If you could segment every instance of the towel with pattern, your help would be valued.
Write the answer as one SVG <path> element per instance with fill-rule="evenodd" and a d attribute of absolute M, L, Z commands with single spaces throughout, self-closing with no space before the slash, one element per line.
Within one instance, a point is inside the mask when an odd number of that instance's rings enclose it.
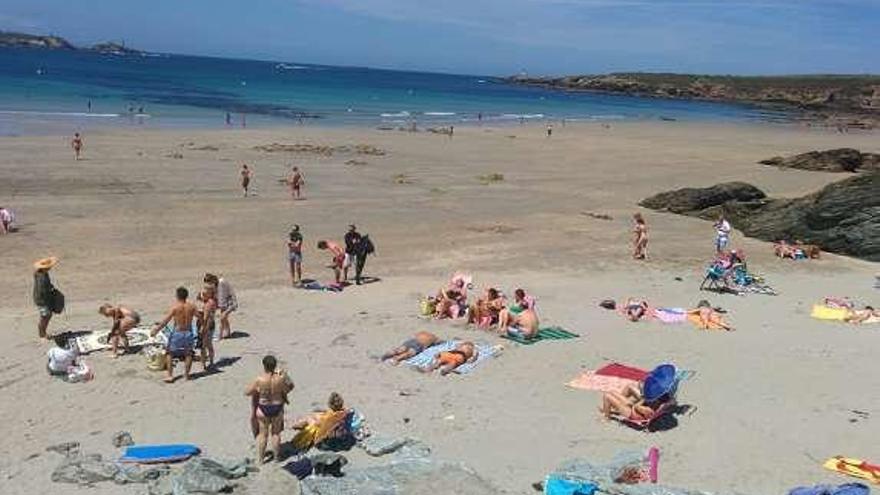
<path fill-rule="evenodd" d="M 430 347 L 417 355 L 402 362 L 410 367 L 423 368 L 428 367 L 439 353 L 451 351 L 463 341 L 459 340 L 448 340 Z M 461 374 L 467 374 L 472 371 L 485 360 L 496 356 L 500 351 L 499 347 L 483 342 L 475 342 L 474 345 L 479 354 L 477 359 L 473 362 L 464 364 L 455 369 L 453 372 Z"/>

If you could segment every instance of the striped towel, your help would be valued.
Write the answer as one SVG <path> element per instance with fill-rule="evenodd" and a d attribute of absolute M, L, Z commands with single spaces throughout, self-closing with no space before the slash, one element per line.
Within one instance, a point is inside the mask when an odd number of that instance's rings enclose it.
<path fill-rule="evenodd" d="M 493 358 L 499 354 L 501 350 L 500 347 L 483 342 L 477 342 L 475 344 L 479 354 L 477 359 L 473 362 L 464 364 L 455 369 L 454 372 L 460 374 L 467 374 L 474 370 L 478 366 L 486 360 Z"/>
<path fill-rule="evenodd" d="M 452 350 L 462 341 L 458 340 L 451 340 L 429 347 L 421 353 L 402 362 L 410 367 L 423 368 L 429 366 L 434 359 L 440 352 L 444 352 Z M 475 342 L 475 346 L 479 354 L 478 358 L 474 362 L 462 364 L 453 372 L 461 374 L 467 374 L 472 371 L 484 361 L 499 354 L 500 350 L 497 346 L 484 342 Z"/>

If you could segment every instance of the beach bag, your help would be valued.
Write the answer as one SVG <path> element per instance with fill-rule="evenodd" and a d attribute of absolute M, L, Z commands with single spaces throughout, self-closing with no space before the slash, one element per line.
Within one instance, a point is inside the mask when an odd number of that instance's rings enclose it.
<path fill-rule="evenodd" d="M 375 250 L 375 247 L 368 235 L 364 235 L 361 240 L 362 248 L 364 254 L 369 255 L 374 254 Z"/>
<path fill-rule="evenodd" d="M 166 366 L 166 362 L 164 352 L 158 349 L 154 348 L 147 351 L 147 369 L 151 371 L 161 371 L 165 370 Z"/>
<path fill-rule="evenodd" d="M 423 316 L 430 316 L 434 314 L 436 310 L 436 301 L 432 298 L 426 298 L 421 300 L 420 305 L 420 314 Z"/>
<path fill-rule="evenodd" d="M 50 309 L 53 313 L 58 314 L 63 313 L 65 306 L 65 298 L 63 294 L 59 289 L 53 289 L 49 303 L 50 303 Z"/>
<path fill-rule="evenodd" d="M 77 364 L 68 368 L 67 381 L 71 383 L 91 381 L 94 377 L 94 373 L 88 365 L 83 360 Z"/>

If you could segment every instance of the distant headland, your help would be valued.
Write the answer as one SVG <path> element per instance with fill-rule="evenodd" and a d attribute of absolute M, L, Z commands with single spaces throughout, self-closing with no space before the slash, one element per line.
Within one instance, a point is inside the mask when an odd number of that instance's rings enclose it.
<path fill-rule="evenodd" d="M 579 90 L 676 99 L 691 99 L 743 103 L 790 110 L 798 110 L 810 121 L 840 126 L 874 128 L 880 125 L 880 75 L 821 75 L 755 76 L 705 75 L 660 73 L 613 73 L 604 75 L 580 75 L 557 77 L 531 77 L 523 75 L 508 78 L 508 82 L 565 90 Z"/>
<path fill-rule="evenodd" d="M 145 52 L 127 47 L 123 43 L 111 42 L 105 42 L 96 44 L 89 47 L 77 47 L 62 37 L 53 35 L 39 35 L 15 32 L 8 32 L 0 31 L 0 47 L 9 47 L 43 49 L 62 50 L 79 50 L 118 55 L 141 54 Z"/>

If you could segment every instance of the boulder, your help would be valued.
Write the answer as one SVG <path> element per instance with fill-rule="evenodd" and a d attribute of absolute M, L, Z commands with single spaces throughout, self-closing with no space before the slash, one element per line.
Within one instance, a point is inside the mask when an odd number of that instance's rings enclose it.
<path fill-rule="evenodd" d="M 803 170 L 835 172 L 850 172 L 880 170 L 880 154 L 870 153 L 864 153 L 852 148 L 841 148 L 822 151 L 812 151 L 788 157 L 775 157 L 763 160 L 758 163 L 784 168 L 791 168 Z"/>
<path fill-rule="evenodd" d="M 768 241 L 788 240 L 814 244 L 827 251 L 848 255 L 871 261 L 880 261 L 880 171 L 858 175 L 831 184 L 815 193 L 797 199 L 771 199 L 749 200 L 732 199 L 721 201 L 716 189 L 730 184 L 724 184 L 694 191 L 682 190 L 659 194 L 642 202 L 645 207 L 714 220 L 722 212 L 734 226 L 748 236 Z M 713 201 L 683 201 L 687 198 L 709 198 Z"/>
<path fill-rule="evenodd" d="M 656 210 L 663 210 L 681 214 L 690 214 L 733 201 L 742 202 L 762 201 L 766 196 L 761 190 L 749 184 L 741 182 L 728 182 L 705 188 L 685 188 L 657 194 L 640 202 L 641 206 Z"/>

